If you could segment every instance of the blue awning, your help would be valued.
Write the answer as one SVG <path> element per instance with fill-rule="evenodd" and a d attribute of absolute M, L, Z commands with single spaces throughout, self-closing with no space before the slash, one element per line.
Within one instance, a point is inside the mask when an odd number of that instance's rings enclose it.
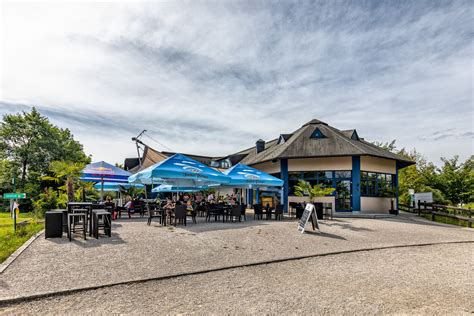
<path fill-rule="evenodd" d="M 173 185 L 180 187 L 197 187 L 209 184 L 221 184 L 230 182 L 230 178 L 218 171 L 184 155 L 180 154 L 176 154 L 168 158 L 133 175 L 128 178 L 128 181 L 132 183 L 143 183 L 147 184 L 152 183 L 163 183 Z"/>
<path fill-rule="evenodd" d="M 102 161 L 89 164 L 82 170 L 82 174 L 80 178 L 82 181 L 95 182 L 110 181 L 115 182 L 128 183 L 128 178 L 131 174 L 131 173 L 103 161 Z"/>
<path fill-rule="evenodd" d="M 256 169 L 240 163 L 225 171 L 224 174 L 231 178 L 230 183 L 225 186 L 243 187 L 245 188 L 268 187 L 283 186 L 284 182 L 280 179 L 266 173 L 257 169 Z"/>

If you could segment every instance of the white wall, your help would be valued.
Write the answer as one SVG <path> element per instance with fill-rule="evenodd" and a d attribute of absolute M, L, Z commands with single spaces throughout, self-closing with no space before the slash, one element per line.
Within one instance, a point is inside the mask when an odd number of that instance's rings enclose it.
<path fill-rule="evenodd" d="M 395 174 L 396 172 L 396 161 L 394 160 L 375 157 L 369 156 L 361 156 L 361 171 L 370 171 L 375 172 Z"/>
<path fill-rule="evenodd" d="M 386 197 L 361 197 L 361 213 L 369 213 L 388 214 L 390 209 L 391 209 L 391 202 L 392 198 Z M 396 210 L 396 200 L 394 197 L 394 207 Z"/>
<path fill-rule="evenodd" d="M 275 161 L 277 162 L 268 162 L 251 165 L 251 167 L 255 168 L 262 171 L 270 174 L 275 173 L 280 173 L 280 161 Z"/>
<path fill-rule="evenodd" d="M 292 159 L 288 159 L 288 171 L 316 171 L 339 170 L 352 170 L 352 157 L 336 157 L 314 158 L 306 158 Z"/>
<path fill-rule="evenodd" d="M 333 196 L 327 196 L 325 197 L 318 197 L 313 200 L 313 202 L 327 203 L 331 203 L 332 205 L 333 212 L 335 212 L 335 197 Z M 296 203 L 310 202 L 309 199 L 309 197 L 305 197 L 289 196 L 289 202 L 298 202 Z"/>

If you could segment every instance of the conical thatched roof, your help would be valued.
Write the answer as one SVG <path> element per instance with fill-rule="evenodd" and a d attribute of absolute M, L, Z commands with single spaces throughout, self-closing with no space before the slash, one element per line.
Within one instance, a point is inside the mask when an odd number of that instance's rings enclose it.
<path fill-rule="evenodd" d="M 322 157 L 347 156 L 362 156 L 367 155 L 396 160 L 409 164 L 414 164 L 410 160 L 374 145 L 359 138 L 355 130 L 341 131 L 317 119 L 313 119 L 291 134 L 284 134 L 292 136 L 286 138 L 284 142 L 280 142 L 276 139 L 266 142 L 265 148 L 262 152 L 256 153 L 255 147 L 250 148 L 238 153 L 248 155 L 240 162 L 250 165 L 262 162 L 285 158 Z M 324 137 L 318 138 L 312 137 L 317 128 Z"/>

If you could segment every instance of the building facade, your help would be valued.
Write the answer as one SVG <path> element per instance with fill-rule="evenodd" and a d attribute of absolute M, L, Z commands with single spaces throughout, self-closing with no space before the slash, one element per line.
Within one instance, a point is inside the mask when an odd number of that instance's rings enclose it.
<path fill-rule="evenodd" d="M 239 162 L 251 166 L 280 178 L 285 182 L 280 194 L 280 200 L 287 212 L 291 203 L 308 201 L 308 198 L 295 196 L 294 187 L 299 180 L 305 180 L 313 184 L 320 184 L 325 187 L 331 187 L 335 189 L 332 195 L 318 198 L 317 201 L 331 203 L 335 212 L 388 213 L 391 208 L 397 209 L 398 193 L 398 170 L 407 166 L 414 164 L 414 162 L 379 147 L 359 137 L 356 130 L 339 130 L 321 121 L 314 119 L 290 134 L 281 134 L 278 138 L 268 141 L 258 140 L 255 146 L 231 155 L 223 157 L 190 156 L 213 167 L 222 168 L 227 168 Z M 247 204 L 258 203 L 265 190 L 247 190 L 246 194 Z M 143 161 L 150 161 L 149 157 L 152 152 L 149 148 L 144 151 Z M 155 153 L 152 157 L 165 157 L 174 153 Z"/>

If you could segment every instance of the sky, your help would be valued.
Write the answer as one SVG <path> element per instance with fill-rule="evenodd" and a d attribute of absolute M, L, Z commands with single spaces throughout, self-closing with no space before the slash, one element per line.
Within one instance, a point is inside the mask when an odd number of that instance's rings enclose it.
<path fill-rule="evenodd" d="M 47 1 L 0 1 L 0 115 L 29 110 L 33 105 L 59 127 L 69 128 L 95 161 L 122 162 L 127 157 L 136 157 L 136 148 L 131 138 L 146 128 L 142 141 L 159 150 L 217 156 L 230 154 L 252 146 L 260 138 L 267 140 L 292 132 L 315 117 L 341 130 L 355 128 L 360 136 L 369 141 L 396 141 L 398 148 L 415 149 L 430 160 L 439 163 L 439 158 L 459 155 L 463 160 L 473 154 L 474 129 L 473 78 L 474 1 L 466 1 L 231 1 L 93 2 Z"/>

